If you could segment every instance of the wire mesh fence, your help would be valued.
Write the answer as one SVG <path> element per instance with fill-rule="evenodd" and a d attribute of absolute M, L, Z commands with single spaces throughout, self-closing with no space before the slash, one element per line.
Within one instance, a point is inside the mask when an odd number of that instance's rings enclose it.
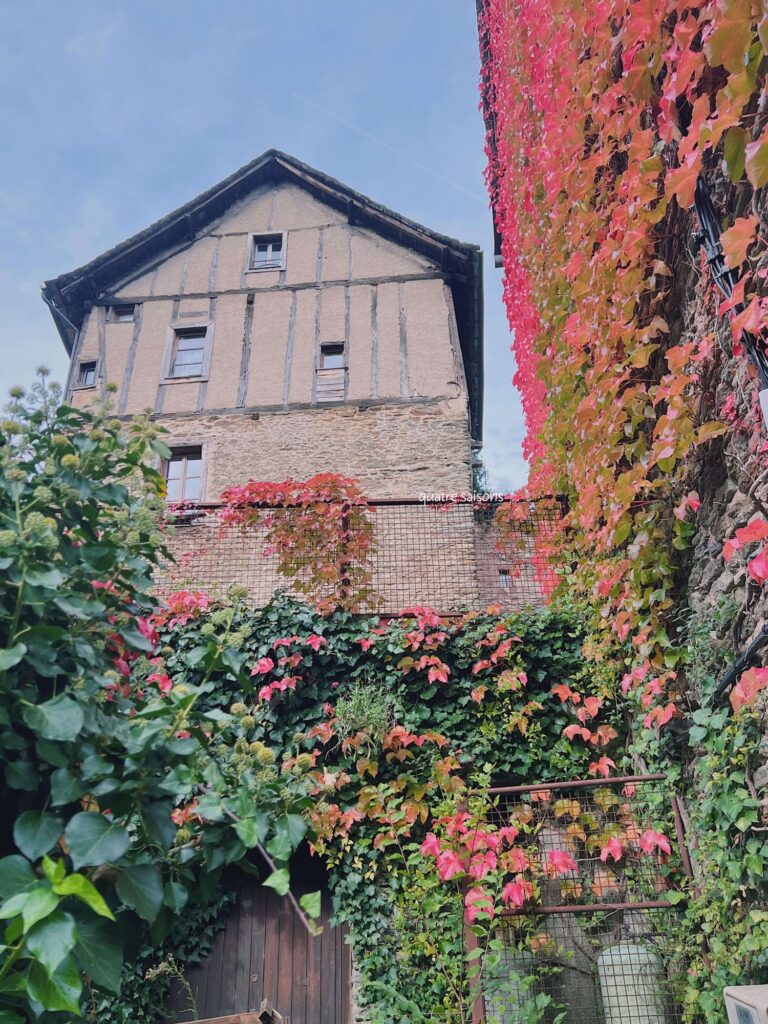
<path fill-rule="evenodd" d="M 492 816 L 498 824 L 520 828 L 519 842 L 530 868 L 540 879 L 540 899 L 526 911 L 504 912 L 496 930 L 502 951 L 490 974 L 486 972 L 475 1018 L 485 1024 L 510 1024 L 532 1019 L 573 1024 L 676 1024 L 684 1019 L 678 994 L 685 966 L 673 928 L 678 911 L 672 895 L 687 872 L 688 862 L 673 798 L 664 793 L 661 775 L 494 790 Z"/>
<path fill-rule="evenodd" d="M 491 502 L 438 502 L 406 500 L 368 502 L 365 511 L 373 526 L 374 543 L 369 555 L 371 584 L 367 607 L 356 608 L 394 615 L 413 605 L 429 606 L 446 615 L 497 603 L 504 612 L 545 604 L 558 581 L 557 541 L 562 529 L 562 509 L 559 501 Z M 197 588 L 223 595 L 232 584 L 245 585 L 254 606 L 264 606 L 278 589 L 297 593 L 292 579 L 280 573 L 280 555 L 270 544 L 270 532 L 263 522 L 243 528 L 224 524 L 221 506 L 201 506 L 176 513 L 168 544 L 176 560 L 159 574 L 156 587 L 161 595 L 183 588 Z M 285 507 L 265 510 L 273 520 L 279 517 L 306 521 L 306 511 Z M 333 557 L 342 565 L 346 557 L 342 541 Z M 301 565 L 294 566 L 295 578 L 301 578 Z"/>

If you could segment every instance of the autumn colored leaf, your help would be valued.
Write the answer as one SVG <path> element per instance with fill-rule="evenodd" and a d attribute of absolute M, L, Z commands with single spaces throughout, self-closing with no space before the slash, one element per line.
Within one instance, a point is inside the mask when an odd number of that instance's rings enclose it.
<path fill-rule="evenodd" d="M 759 222 L 759 218 L 754 216 L 737 219 L 732 226 L 721 234 L 721 244 L 723 248 L 726 264 L 730 267 L 738 269 L 745 260 L 749 249 L 756 239 Z"/>
<path fill-rule="evenodd" d="M 751 143 L 747 144 L 745 164 L 748 179 L 754 188 L 760 188 L 768 183 L 768 130 L 766 130 L 759 139 Z"/>
<path fill-rule="evenodd" d="M 649 829 L 644 831 L 640 839 L 639 843 L 641 850 L 646 853 L 651 853 L 658 849 L 662 854 L 671 855 L 671 849 L 670 842 L 664 834 L 654 830 Z"/>
<path fill-rule="evenodd" d="M 611 837 L 600 850 L 600 860 L 607 864 L 609 856 L 617 863 L 623 856 L 624 850 L 620 840 L 615 837 Z"/>

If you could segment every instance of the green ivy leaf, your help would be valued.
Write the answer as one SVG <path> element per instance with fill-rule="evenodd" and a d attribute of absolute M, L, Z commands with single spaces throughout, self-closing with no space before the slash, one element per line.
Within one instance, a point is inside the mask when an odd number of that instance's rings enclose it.
<path fill-rule="evenodd" d="M 57 589 L 63 584 L 65 579 L 61 571 L 55 568 L 47 569 L 30 569 L 25 572 L 25 580 L 29 585 L 46 589 Z"/>
<path fill-rule="evenodd" d="M 18 855 L 11 855 L 0 859 L 0 899 L 6 899 L 14 895 L 19 894 L 35 885 L 38 879 L 30 863 L 24 858 Z"/>
<path fill-rule="evenodd" d="M 12 647 L 0 651 L 0 671 L 5 671 L 13 667 L 21 661 L 28 649 L 23 643 L 17 643 Z"/>
<path fill-rule="evenodd" d="M 29 951 L 43 966 L 50 976 L 54 973 L 64 959 L 74 947 L 76 940 L 75 920 L 70 914 L 57 910 L 32 928 L 26 937 L 26 946 Z"/>
<path fill-rule="evenodd" d="M 118 895 L 127 906 L 134 910 L 147 922 L 152 923 L 157 916 L 163 904 L 163 883 L 161 873 L 157 866 L 150 864 L 140 864 L 128 867 L 122 870 L 117 880 L 116 887 Z"/>
<path fill-rule="evenodd" d="M 59 806 L 77 801 L 86 791 L 84 786 L 80 779 L 67 768 L 58 768 L 50 776 L 51 798 L 51 805 Z"/>
<path fill-rule="evenodd" d="M 89 917 L 77 917 L 77 942 L 75 953 L 82 969 L 97 986 L 115 994 L 119 993 L 121 985 L 121 973 L 123 961 L 123 950 L 117 930 L 105 922 Z"/>
<path fill-rule="evenodd" d="M 749 134 L 746 129 L 739 126 L 732 126 L 726 133 L 724 139 L 724 157 L 729 177 L 734 184 L 739 182 L 744 174 L 745 166 L 745 155 L 746 146 L 749 140 Z"/>
<path fill-rule="evenodd" d="M 268 819 L 266 815 L 262 814 L 258 814 L 253 817 L 245 818 L 238 821 L 233 827 L 239 839 L 249 848 L 253 848 L 263 842 L 268 830 Z"/>
<path fill-rule="evenodd" d="M 59 882 L 53 882 L 53 890 L 60 896 L 74 896 L 100 916 L 114 920 L 114 916 L 101 894 L 91 881 L 83 875 L 75 873 L 66 877 Z"/>
<path fill-rule="evenodd" d="M 75 815 L 66 826 L 65 834 L 73 864 L 76 869 L 85 866 L 113 863 L 126 853 L 130 846 L 130 836 L 125 828 L 110 821 L 102 815 L 94 812 L 82 812 Z"/>
<path fill-rule="evenodd" d="M 300 897 L 299 902 L 301 907 L 310 918 L 317 919 L 321 916 L 322 891 L 316 891 L 305 894 Z"/>
<path fill-rule="evenodd" d="M 263 884 L 273 889 L 279 896 L 284 896 L 288 893 L 290 885 L 290 878 L 288 868 L 280 868 L 270 874 Z"/>
<path fill-rule="evenodd" d="M 64 830 L 64 821 L 59 815 L 48 812 L 38 811 L 25 811 L 16 820 L 13 827 L 14 841 L 23 854 L 33 861 L 37 860 L 51 849 L 61 836 Z"/>
<path fill-rule="evenodd" d="M 31 729 L 46 739 L 64 741 L 72 741 L 76 739 L 84 723 L 84 716 L 81 706 L 64 693 L 58 697 L 38 705 L 25 707 L 22 716 L 25 722 Z"/>
<path fill-rule="evenodd" d="M 43 856 L 42 865 L 45 876 L 52 885 L 60 883 L 64 878 L 66 874 L 66 866 L 63 859 L 53 860 L 47 856 Z"/>
<path fill-rule="evenodd" d="M 165 884 L 163 894 L 163 903 L 177 914 L 181 912 L 187 903 L 188 899 L 188 890 L 180 883 L 171 881 Z"/>
<path fill-rule="evenodd" d="M 25 933 L 31 929 L 36 923 L 51 914 L 57 907 L 60 901 L 59 897 L 50 887 L 37 886 L 11 897 L 0 906 L 0 919 L 9 919 L 21 915 Z"/>
<path fill-rule="evenodd" d="M 41 964 L 33 961 L 27 976 L 27 988 L 29 996 L 47 1010 L 56 1010 L 67 1011 L 79 1015 L 79 999 L 82 989 L 79 970 L 74 957 L 67 956 L 53 975 L 49 976 Z"/>

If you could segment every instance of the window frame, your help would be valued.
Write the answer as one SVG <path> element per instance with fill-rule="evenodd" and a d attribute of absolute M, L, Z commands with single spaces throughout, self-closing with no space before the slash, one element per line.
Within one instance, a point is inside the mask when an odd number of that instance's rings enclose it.
<path fill-rule="evenodd" d="M 203 496 L 205 492 L 205 456 L 204 445 L 200 443 L 187 442 L 170 445 L 171 457 L 161 461 L 161 472 L 166 484 L 165 504 L 200 504 L 203 500 Z M 187 464 L 192 454 L 199 463 L 200 469 L 198 480 L 198 495 L 193 498 L 187 498 L 183 496 L 187 481 Z M 179 478 L 179 487 L 180 497 L 173 499 L 168 497 L 168 484 L 171 465 L 177 462 L 181 463 L 182 468 Z"/>
<path fill-rule="evenodd" d="M 99 359 L 78 359 L 75 380 L 72 390 L 92 390 L 96 388 L 98 384 L 99 374 Z M 85 367 L 93 367 L 93 379 L 92 383 L 83 383 L 83 371 Z"/>
<path fill-rule="evenodd" d="M 346 401 L 348 393 L 348 372 L 349 368 L 348 359 L 349 354 L 347 343 L 342 339 L 318 343 L 315 359 L 315 366 L 313 378 L 313 402 L 320 404 L 336 404 Z M 341 348 L 342 364 L 337 367 L 327 367 L 323 365 L 325 350 L 331 348 Z"/>
<path fill-rule="evenodd" d="M 207 319 L 203 321 L 187 323 L 176 320 L 169 326 L 163 362 L 163 370 L 161 384 L 198 383 L 207 381 L 209 376 L 213 334 L 213 323 Z M 203 353 L 199 373 L 184 375 L 174 375 L 173 372 L 177 351 L 178 340 L 195 335 L 201 335 Z"/>
<path fill-rule="evenodd" d="M 135 323 L 138 303 L 133 303 L 128 302 L 124 303 L 115 303 L 109 306 L 107 310 L 107 315 L 106 319 L 108 323 Z M 116 311 L 122 309 L 124 310 L 129 308 L 132 310 L 130 317 L 121 316 Z"/>
<path fill-rule="evenodd" d="M 260 273 L 285 270 L 286 260 L 286 250 L 287 232 L 262 232 L 260 233 L 251 233 L 249 237 L 246 260 L 246 273 Z M 264 267 L 255 265 L 256 248 L 258 244 L 267 244 L 271 245 L 280 240 L 280 262 L 274 261 Z"/>

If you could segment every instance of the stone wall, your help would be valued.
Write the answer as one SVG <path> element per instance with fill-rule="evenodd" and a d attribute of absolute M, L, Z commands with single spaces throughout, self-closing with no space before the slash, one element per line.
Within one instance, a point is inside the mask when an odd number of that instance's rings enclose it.
<path fill-rule="evenodd" d="M 200 445 L 203 450 L 204 485 L 201 500 L 216 501 L 227 486 L 254 480 L 306 479 L 320 472 L 340 473 L 358 479 L 363 492 L 370 498 L 413 498 L 424 492 L 454 494 L 469 491 L 471 483 L 471 452 L 465 412 L 462 401 L 426 399 L 418 401 L 378 403 L 346 403 L 332 406 L 231 410 L 215 413 L 157 418 L 169 434 L 164 438 L 169 445 Z"/>

